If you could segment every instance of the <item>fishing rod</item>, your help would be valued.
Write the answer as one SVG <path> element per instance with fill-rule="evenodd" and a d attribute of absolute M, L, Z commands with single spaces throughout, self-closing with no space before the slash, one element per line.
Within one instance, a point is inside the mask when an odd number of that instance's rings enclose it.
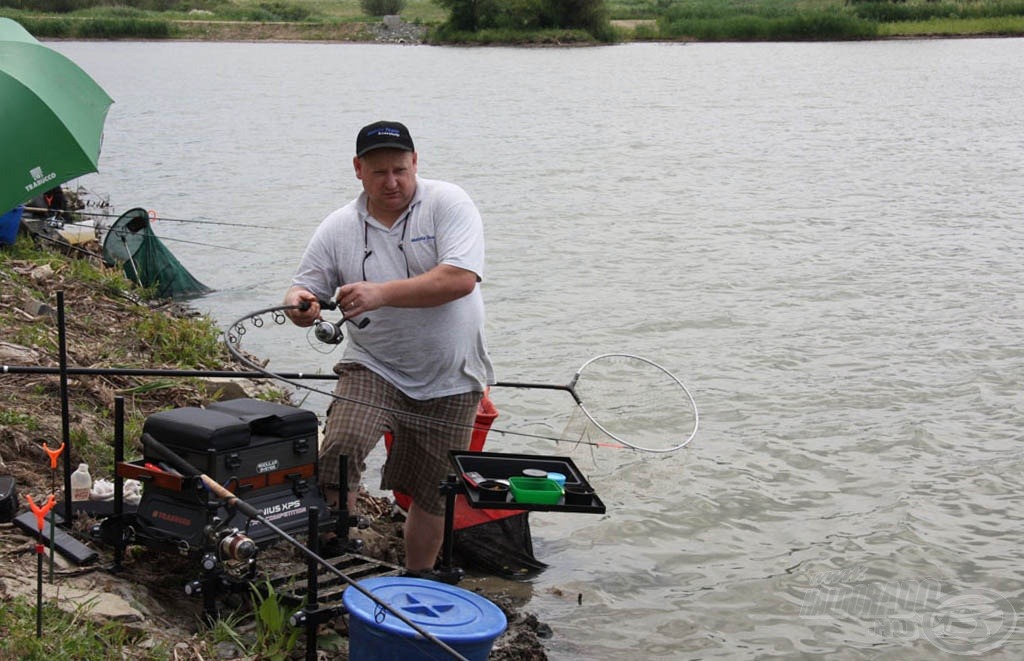
<path fill-rule="evenodd" d="M 571 440 L 553 436 L 491 427 L 492 432 L 541 440 L 658 453 L 674 452 L 685 447 L 695 438 L 699 424 L 699 412 L 694 399 L 685 385 L 667 369 L 645 358 L 628 354 L 602 354 L 585 362 L 566 384 L 496 381 L 494 387 L 564 391 L 572 397 L 577 407 L 596 428 L 622 445 L 578 439 Z M 310 305 L 304 302 L 296 306 L 276 306 L 248 313 L 231 324 L 224 332 L 226 346 L 233 357 L 253 371 L 135 368 L 57 367 L 0 365 L 0 375 L 7 374 L 221 378 L 273 379 L 313 393 L 414 418 L 419 417 L 436 422 L 419 414 L 395 411 L 383 406 L 344 397 L 300 382 L 312 380 L 338 380 L 335 374 L 271 371 L 247 358 L 238 350 L 247 320 L 257 327 L 262 326 L 261 315 L 272 314 L 274 323 L 285 324 L 284 311 Z M 341 322 L 318 321 L 318 337 L 332 336 L 332 343 L 340 342 L 340 324 L 353 321 L 343 317 Z M 638 441 L 634 437 L 638 420 L 648 427 L 665 430 L 658 439 Z M 680 435 L 673 431 L 690 419 L 693 425 L 681 441 L 672 440 Z M 450 426 L 476 429 L 476 425 L 447 422 Z M 320 302 L 322 309 L 337 309 L 335 302 Z"/>
<path fill-rule="evenodd" d="M 695 438 L 699 424 L 699 413 L 695 400 L 683 382 L 661 365 L 643 357 L 622 353 L 610 353 L 597 356 L 586 361 L 565 385 L 510 382 L 496 382 L 494 386 L 567 391 L 571 395 L 580 411 L 604 434 L 623 445 L 619 446 L 576 439 L 576 443 L 605 447 L 626 447 L 643 452 L 668 453 L 682 449 Z M 437 422 L 427 417 L 345 397 L 300 383 L 265 369 L 242 354 L 237 347 L 245 333 L 245 320 L 250 319 L 258 327 L 263 324 L 255 322 L 264 314 L 273 314 L 275 323 L 285 323 L 284 312 L 289 309 L 306 310 L 311 305 L 308 300 L 298 304 L 269 307 L 248 314 L 235 321 L 225 332 L 225 342 L 233 356 L 240 362 L 270 377 L 300 388 L 333 398 L 414 418 Z M 330 336 L 330 343 L 337 344 L 342 341 L 341 327 L 346 321 L 363 328 L 370 322 L 367 317 L 357 324 L 342 312 L 342 320 L 336 323 L 317 321 L 316 333 L 322 341 L 329 341 L 320 335 Z M 658 440 L 640 442 L 633 438 L 639 420 L 651 427 L 666 430 Z M 692 428 L 682 441 L 674 441 L 674 432 L 683 420 L 692 420 Z M 491 428 L 496 432 L 560 442 L 566 439 Z M 322 309 L 336 310 L 338 302 L 317 300 Z M 474 428 L 477 426 L 447 422 L 451 426 Z"/>
<path fill-rule="evenodd" d="M 63 373 L 69 376 L 159 377 L 176 378 L 227 378 L 250 379 L 274 379 L 309 391 L 336 399 L 346 399 L 329 392 L 304 386 L 292 381 L 297 380 L 313 380 L 336 381 L 338 375 L 321 373 L 250 371 L 165 369 L 159 368 L 119 368 L 69 367 L 63 371 L 58 367 L 14 365 L 1 364 L 0 375 L 59 375 Z M 562 442 L 567 439 L 526 432 L 507 430 L 491 426 L 490 431 L 497 433 L 549 441 Z M 536 384 L 531 386 L 498 382 L 493 386 L 530 387 L 564 390 L 566 386 Z M 623 449 L 625 446 L 579 440 L 571 442 L 586 445 Z M 372 407 L 377 405 L 355 400 L 350 401 Z M 418 414 L 397 412 L 412 417 Z M 468 428 L 476 429 L 476 425 L 464 425 Z M 447 423 L 453 426 L 463 426 L 456 423 Z"/>
<path fill-rule="evenodd" d="M 251 254 L 264 254 L 263 252 L 230 246 L 226 246 L 202 242 L 187 240 L 164 235 L 159 237 L 162 240 L 214 248 Z"/>
<path fill-rule="evenodd" d="M 236 509 L 243 514 L 265 526 L 279 537 L 293 546 L 307 558 L 319 564 L 365 596 L 378 606 L 397 618 L 415 632 L 454 658 L 463 661 L 468 661 L 464 656 L 431 633 L 411 620 L 399 610 L 375 595 L 346 574 L 273 523 L 254 507 L 240 498 L 161 443 L 145 431 L 141 436 L 143 448 L 151 456 L 164 461 L 184 475 L 191 477 L 198 477 L 207 489 L 224 501 L 227 507 Z"/>
<path fill-rule="evenodd" d="M 216 225 L 238 227 L 279 230 L 282 228 L 272 226 L 253 224 L 218 221 L 195 219 L 189 219 L 162 217 L 158 216 L 153 210 L 149 210 L 150 218 L 151 222 L 163 221 L 168 222 L 193 223 L 207 225 Z M 96 212 L 90 212 L 82 210 L 68 210 L 67 213 L 85 216 L 113 218 L 118 218 L 122 214 L 115 214 Z M 46 208 L 30 207 L 24 207 L 25 211 L 44 213 L 58 212 L 61 210 L 55 210 Z"/>
<path fill-rule="evenodd" d="M 306 310 L 311 305 L 307 300 L 296 305 L 276 306 L 266 308 L 249 313 L 238 319 L 225 330 L 225 343 L 235 359 L 269 378 L 277 380 L 297 388 L 325 396 L 338 401 L 344 401 L 394 414 L 435 424 L 443 424 L 450 427 L 479 430 L 477 424 L 466 424 L 449 421 L 439 421 L 427 415 L 393 409 L 389 407 L 340 395 L 313 387 L 289 378 L 283 374 L 270 371 L 246 357 L 235 347 L 246 333 L 244 324 L 245 320 L 251 320 L 256 327 L 262 326 L 262 321 L 257 321 L 262 314 L 273 313 L 275 323 L 285 324 L 284 311 L 291 309 Z M 316 331 L 318 338 L 322 341 L 337 345 L 343 340 L 341 327 L 345 322 L 356 323 L 343 315 L 341 321 L 334 323 L 323 321 L 317 322 Z M 490 427 L 489 430 L 497 433 L 557 442 L 562 442 L 567 439 Z M 596 447 L 609 447 L 621 449 L 628 446 L 586 441 L 580 438 L 571 442 Z M 337 308 L 337 303 L 333 301 L 317 301 L 321 308 L 333 310 Z M 365 319 L 357 325 L 361 328 L 369 324 L 369 319 Z"/>
<path fill-rule="evenodd" d="M 68 375 L 89 376 L 185 377 L 200 378 L 205 377 L 218 378 L 235 378 L 258 379 L 273 378 L 264 372 L 248 371 L 146 368 L 100 368 L 68 367 L 65 371 Z M 0 365 L 0 374 L 23 374 L 56 375 L 61 373 L 61 368 L 57 367 L 6 365 Z M 337 380 L 337 376 L 332 374 L 293 372 L 280 375 L 292 379 L 308 379 Z"/>
<path fill-rule="evenodd" d="M 32 231 L 32 236 L 48 242 L 63 249 L 69 249 L 74 252 L 80 253 L 88 257 L 99 259 L 102 257 L 91 251 L 71 243 L 62 238 L 58 239 L 36 231 Z"/>
<path fill-rule="evenodd" d="M 223 246 L 221 245 L 194 241 L 162 235 L 159 238 L 164 241 L 169 241 L 214 248 L 232 251 L 242 252 L 252 254 L 262 254 L 261 252 L 232 246 Z M 122 238 L 122 241 L 126 235 L 135 233 L 119 228 L 106 228 L 106 231 Z"/>
<path fill-rule="evenodd" d="M 160 236 L 161 240 L 214 248 L 251 254 L 263 254 L 259 251 L 250 250 L 233 246 L 226 246 L 215 244 L 193 241 L 174 237 L 164 236 Z M 46 240 L 59 245 L 67 245 L 80 252 L 94 256 L 91 252 L 57 239 L 50 238 L 42 234 L 35 234 Z M 126 233 L 122 230 L 118 229 L 112 228 L 102 228 L 104 231 L 122 236 Z M 107 214 L 97 214 L 90 214 L 91 215 L 119 218 L 121 215 Z M 223 224 L 232 225 L 229 223 L 220 223 L 212 222 L 208 224 Z M 259 226 L 238 225 L 248 227 L 263 227 Z M 26 210 L 33 210 L 33 208 L 26 207 Z M 37 209 L 41 211 L 47 211 L 44 209 Z M 265 227 L 269 230 L 275 228 Z"/>

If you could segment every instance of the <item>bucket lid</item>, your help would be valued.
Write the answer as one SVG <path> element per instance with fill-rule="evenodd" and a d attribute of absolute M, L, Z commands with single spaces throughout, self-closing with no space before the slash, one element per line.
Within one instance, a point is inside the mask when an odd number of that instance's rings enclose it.
<path fill-rule="evenodd" d="M 409 577 L 377 577 L 361 581 L 357 584 L 400 613 L 418 626 L 446 643 L 474 642 L 494 639 L 504 631 L 508 621 L 500 608 L 482 596 L 458 587 L 428 580 Z M 370 598 L 357 589 L 350 587 L 343 592 L 343 602 L 350 615 L 377 629 L 406 638 L 416 638 L 420 635 L 391 613 L 383 610 Z"/>

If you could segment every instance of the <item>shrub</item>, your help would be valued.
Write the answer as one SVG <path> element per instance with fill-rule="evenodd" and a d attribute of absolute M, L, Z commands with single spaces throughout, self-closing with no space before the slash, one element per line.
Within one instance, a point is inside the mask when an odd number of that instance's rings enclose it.
<path fill-rule="evenodd" d="M 727 41 L 734 40 L 757 41 L 816 40 L 844 40 L 865 39 L 877 36 L 877 24 L 842 11 L 828 8 L 817 11 L 798 11 L 794 9 L 767 5 L 729 15 L 710 16 L 709 12 L 710 6 L 703 5 L 673 8 L 659 19 L 660 33 L 671 38 L 688 37 L 703 41 Z"/>
<path fill-rule="evenodd" d="M 658 31 L 655 25 L 639 24 L 634 29 L 634 39 L 638 41 L 654 40 L 658 38 Z"/>
<path fill-rule="evenodd" d="M 161 20 L 126 18 L 94 18 L 76 22 L 73 26 L 73 36 L 77 38 L 98 39 L 107 39 L 133 37 L 150 39 L 169 38 L 171 34 L 171 27 L 169 22 Z"/>
<path fill-rule="evenodd" d="M 187 11 L 194 8 L 203 8 L 207 5 L 220 0 L 0 0 L 0 6 L 46 13 L 68 13 L 101 7 L 112 8 L 122 7 L 146 11 Z"/>
<path fill-rule="evenodd" d="M 310 16 L 310 12 L 307 8 L 282 2 L 266 2 L 260 4 L 249 12 L 248 19 L 255 21 L 285 21 L 298 22 L 306 20 Z"/>
<path fill-rule="evenodd" d="M 44 19 L 38 19 L 31 17 L 23 17 L 18 19 L 22 26 L 34 36 L 41 39 L 51 38 L 68 38 L 72 36 L 72 20 L 64 18 Z"/>
<path fill-rule="evenodd" d="M 608 19 L 608 12 L 604 0 L 514 0 L 510 3 L 497 0 L 434 0 L 441 6 L 449 10 L 449 18 L 446 24 L 447 30 L 454 32 L 470 32 L 493 29 L 506 30 L 583 30 L 599 41 L 614 41 L 615 35 Z"/>
<path fill-rule="evenodd" d="M 390 15 L 399 15 L 405 8 L 407 3 L 406 0 L 360 0 L 360 6 L 364 14 L 375 17 Z"/>

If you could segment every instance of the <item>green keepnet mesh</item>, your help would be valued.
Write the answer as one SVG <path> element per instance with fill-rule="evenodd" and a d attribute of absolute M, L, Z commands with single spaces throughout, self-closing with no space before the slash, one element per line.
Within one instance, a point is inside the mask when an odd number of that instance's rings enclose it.
<path fill-rule="evenodd" d="M 211 291 L 208 287 L 196 280 L 163 244 L 151 229 L 148 212 L 140 208 L 134 208 L 121 215 L 107 231 L 103 244 L 104 261 L 110 266 L 122 265 L 126 276 L 144 287 L 155 287 L 157 296 L 163 298 L 180 298 L 199 295 Z"/>

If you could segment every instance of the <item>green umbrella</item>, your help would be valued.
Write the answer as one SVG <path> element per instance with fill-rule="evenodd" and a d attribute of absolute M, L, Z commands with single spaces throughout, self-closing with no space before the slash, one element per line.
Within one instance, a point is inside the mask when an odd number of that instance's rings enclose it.
<path fill-rule="evenodd" d="M 41 44 L 19 24 L 11 19 L 0 18 L 0 214 L 52 188 L 78 176 L 97 171 L 105 118 L 112 100 L 94 80 L 74 63 L 61 54 Z"/>

